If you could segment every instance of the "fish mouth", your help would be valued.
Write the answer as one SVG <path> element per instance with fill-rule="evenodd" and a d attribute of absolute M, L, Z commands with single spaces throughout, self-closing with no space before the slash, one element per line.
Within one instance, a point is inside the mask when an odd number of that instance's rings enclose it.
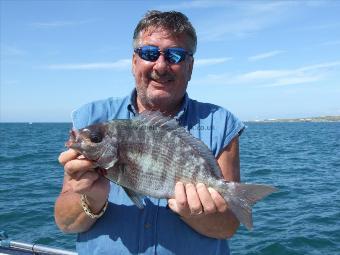
<path fill-rule="evenodd" d="M 86 158 L 93 161 L 99 160 L 100 156 L 95 153 L 92 152 L 96 150 L 96 148 L 93 143 L 89 142 L 87 138 L 83 136 L 83 134 L 77 130 L 73 129 L 69 131 L 69 139 L 65 144 L 66 148 L 72 149 L 83 155 Z"/>
<path fill-rule="evenodd" d="M 73 129 L 69 131 L 69 139 L 65 144 L 66 147 L 74 149 L 78 149 L 80 146 L 79 142 L 77 141 L 77 137 L 79 133 L 77 130 Z"/>

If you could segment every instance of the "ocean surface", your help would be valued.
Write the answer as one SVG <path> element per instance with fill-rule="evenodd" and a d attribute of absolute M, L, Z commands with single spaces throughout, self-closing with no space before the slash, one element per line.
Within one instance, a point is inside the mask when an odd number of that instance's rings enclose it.
<path fill-rule="evenodd" d="M 340 122 L 336 123 L 247 123 L 248 129 L 241 135 L 241 174 L 243 182 L 271 184 L 277 187 L 279 191 L 255 205 L 253 211 L 254 229 L 250 233 L 242 225 L 230 242 L 233 255 L 254 254 L 287 255 L 310 254 L 315 255 L 340 254 Z M 18 124 L 0 123 L 0 230 L 5 230 L 13 240 L 35 243 L 73 250 L 75 249 L 75 235 L 62 234 L 55 225 L 53 215 L 53 205 L 62 185 L 63 170 L 57 161 L 58 154 L 65 149 L 64 144 L 67 139 L 71 124 L 65 123 L 22 123 Z"/>

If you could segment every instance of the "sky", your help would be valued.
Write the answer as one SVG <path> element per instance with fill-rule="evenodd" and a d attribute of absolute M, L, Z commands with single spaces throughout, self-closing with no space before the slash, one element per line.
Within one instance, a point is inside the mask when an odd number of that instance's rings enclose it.
<path fill-rule="evenodd" d="M 304 1 L 203 1 L 111 1 L 107 0 L 85 1 L 48 0 L 44 1 L 16 0 L 0 0 L 1 9 L 0 66 L 0 122 L 71 122 L 70 114 L 72 110 L 90 101 L 112 97 L 122 97 L 128 95 L 134 87 L 134 80 L 131 73 L 132 41 L 133 30 L 138 22 L 148 10 L 177 10 L 187 15 L 195 28 L 198 36 L 197 52 L 194 56 L 194 71 L 188 87 L 188 93 L 191 98 L 220 105 L 228 109 L 244 121 L 274 118 L 297 118 L 340 114 L 340 0 Z"/>

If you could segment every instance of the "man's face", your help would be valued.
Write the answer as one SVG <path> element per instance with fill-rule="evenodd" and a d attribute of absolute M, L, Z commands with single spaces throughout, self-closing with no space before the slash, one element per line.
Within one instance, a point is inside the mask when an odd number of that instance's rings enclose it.
<path fill-rule="evenodd" d="M 153 62 L 144 60 L 134 53 L 132 63 L 132 69 L 135 80 L 137 92 L 137 104 L 139 111 L 148 110 L 159 110 L 163 112 L 172 113 L 178 110 L 186 90 L 189 79 L 190 81 L 193 65 L 193 58 L 187 55 L 184 61 L 174 64 L 168 62 L 162 53 L 157 60 Z M 147 45 L 156 46 L 162 51 L 168 48 L 179 47 L 188 50 L 186 40 L 186 36 L 182 35 L 177 37 L 171 36 L 165 29 L 154 29 L 152 30 L 144 31 L 139 38 L 139 46 L 143 46 Z"/>

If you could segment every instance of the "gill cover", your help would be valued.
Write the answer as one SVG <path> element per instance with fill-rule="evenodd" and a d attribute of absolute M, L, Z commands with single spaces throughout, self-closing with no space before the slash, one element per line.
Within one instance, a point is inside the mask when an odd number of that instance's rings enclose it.
<path fill-rule="evenodd" d="M 70 133 L 70 137 L 66 145 L 67 147 L 75 150 L 84 156 L 84 157 L 97 163 L 97 165 L 105 169 L 111 168 L 118 160 L 118 149 L 117 138 L 108 136 L 105 127 L 97 124 L 82 129 L 78 131 L 73 129 Z"/>

